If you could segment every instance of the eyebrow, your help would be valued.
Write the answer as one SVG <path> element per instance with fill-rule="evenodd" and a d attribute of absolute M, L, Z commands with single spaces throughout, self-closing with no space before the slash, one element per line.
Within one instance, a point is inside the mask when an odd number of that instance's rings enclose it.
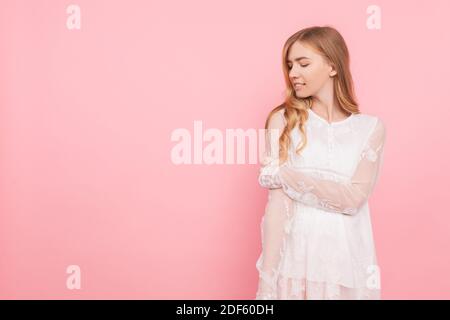
<path fill-rule="evenodd" d="M 311 59 L 307 57 L 299 57 L 294 59 L 296 60 L 294 61 L 298 61 L 302 59 Z M 287 60 L 287 62 L 293 62 L 291 60 Z"/>

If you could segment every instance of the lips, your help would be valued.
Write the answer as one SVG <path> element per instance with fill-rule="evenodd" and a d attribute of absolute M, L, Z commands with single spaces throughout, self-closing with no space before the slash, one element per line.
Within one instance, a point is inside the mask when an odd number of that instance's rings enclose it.
<path fill-rule="evenodd" d="M 297 89 L 300 88 L 306 84 L 304 83 L 303 83 L 297 82 L 299 83 L 294 83 L 294 87 Z"/>

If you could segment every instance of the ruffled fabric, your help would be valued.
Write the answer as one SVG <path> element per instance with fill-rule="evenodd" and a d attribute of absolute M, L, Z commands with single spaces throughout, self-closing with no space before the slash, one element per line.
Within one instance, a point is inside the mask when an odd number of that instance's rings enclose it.
<path fill-rule="evenodd" d="M 256 264 L 259 274 L 259 281 L 256 300 L 304 299 L 363 300 L 367 299 L 374 300 L 380 299 L 380 275 L 372 241 L 367 242 L 363 238 L 348 234 L 349 228 L 348 223 L 354 223 L 355 217 L 334 214 L 293 202 L 289 208 L 285 202 L 284 217 L 278 256 L 275 263 L 271 261 L 265 261 L 264 250 L 261 254 Z M 264 239 L 264 227 L 268 230 L 273 230 L 266 219 L 271 214 L 268 210 L 261 220 L 261 233 Z M 358 214 L 358 218 L 366 221 L 368 212 L 364 210 Z M 353 242 L 353 248 L 348 248 L 347 241 Z M 362 232 L 371 234 L 371 230 L 363 228 Z"/>
<path fill-rule="evenodd" d="M 266 295 L 262 294 L 256 296 L 256 300 L 380 300 L 380 289 L 370 289 L 366 287 L 358 288 L 350 288 L 337 284 L 321 282 L 311 281 L 304 278 L 300 279 L 280 276 L 276 285 L 277 288 L 276 295 Z M 265 290 L 259 290 L 259 292 L 263 292 Z M 260 282 L 261 286 L 264 282 Z"/>

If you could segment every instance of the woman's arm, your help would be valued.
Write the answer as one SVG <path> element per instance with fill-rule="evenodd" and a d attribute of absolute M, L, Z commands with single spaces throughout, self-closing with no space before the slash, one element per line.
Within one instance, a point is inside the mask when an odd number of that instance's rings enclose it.
<path fill-rule="evenodd" d="M 378 174 L 382 164 L 383 158 L 385 138 L 385 126 L 381 120 L 377 118 L 377 122 L 362 152 L 356 169 L 353 176 L 349 181 L 343 182 L 335 181 L 328 178 L 324 175 L 319 175 L 292 168 L 286 165 L 278 166 L 275 164 L 261 171 L 264 176 L 260 178 L 261 185 L 265 187 L 282 187 L 285 193 L 291 198 L 302 203 L 328 211 L 332 212 L 348 214 L 352 215 L 358 212 L 359 207 L 368 199 L 373 189 L 378 178 Z"/>
<path fill-rule="evenodd" d="M 260 186 L 271 189 L 282 188 L 277 174 L 280 168 L 279 159 L 279 138 L 285 126 L 284 117 L 279 111 L 278 113 L 273 114 L 268 124 L 268 127 L 265 133 L 265 149 L 258 179 Z M 283 165 L 287 165 L 286 161 Z"/>
<path fill-rule="evenodd" d="M 284 253 L 285 239 L 287 233 L 289 233 L 289 225 L 292 215 L 292 208 L 293 200 L 282 190 L 281 185 L 276 188 L 271 188 L 268 192 L 268 198 L 261 224 L 262 251 L 257 263 L 257 268 L 259 272 L 259 282 L 256 296 L 256 300 L 271 299 L 276 299 L 277 295 L 277 282 L 280 263 L 282 257 Z M 283 122 L 282 115 L 275 113 L 269 123 L 269 129 L 276 129 L 266 131 L 266 146 L 262 163 L 259 179 L 260 183 L 267 176 L 270 180 L 271 175 L 267 174 L 271 169 L 278 167 L 274 164 L 278 163 L 278 141 L 281 131 L 276 127 L 284 127 Z"/>
<path fill-rule="evenodd" d="M 265 208 L 265 212 L 261 224 L 261 229 L 262 251 L 259 259 L 256 265 L 259 272 L 259 282 L 256 296 L 256 300 L 277 299 L 277 283 L 279 272 L 280 263 L 283 256 L 285 248 L 286 236 L 289 232 L 292 215 L 292 208 L 293 200 L 287 196 L 281 188 L 269 190 L 268 200 Z"/>

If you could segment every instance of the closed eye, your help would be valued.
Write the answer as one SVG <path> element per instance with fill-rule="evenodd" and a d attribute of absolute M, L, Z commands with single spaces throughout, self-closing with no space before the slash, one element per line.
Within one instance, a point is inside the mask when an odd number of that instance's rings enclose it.
<path fill-rule="evenodd" d="M 305 64 L 307 65 L 299 65 L 302 67 L 306 67 L 310 64 Z M 289 71 L 292 67 L 293 66 L 288 65 L 288 66 Z"/>

